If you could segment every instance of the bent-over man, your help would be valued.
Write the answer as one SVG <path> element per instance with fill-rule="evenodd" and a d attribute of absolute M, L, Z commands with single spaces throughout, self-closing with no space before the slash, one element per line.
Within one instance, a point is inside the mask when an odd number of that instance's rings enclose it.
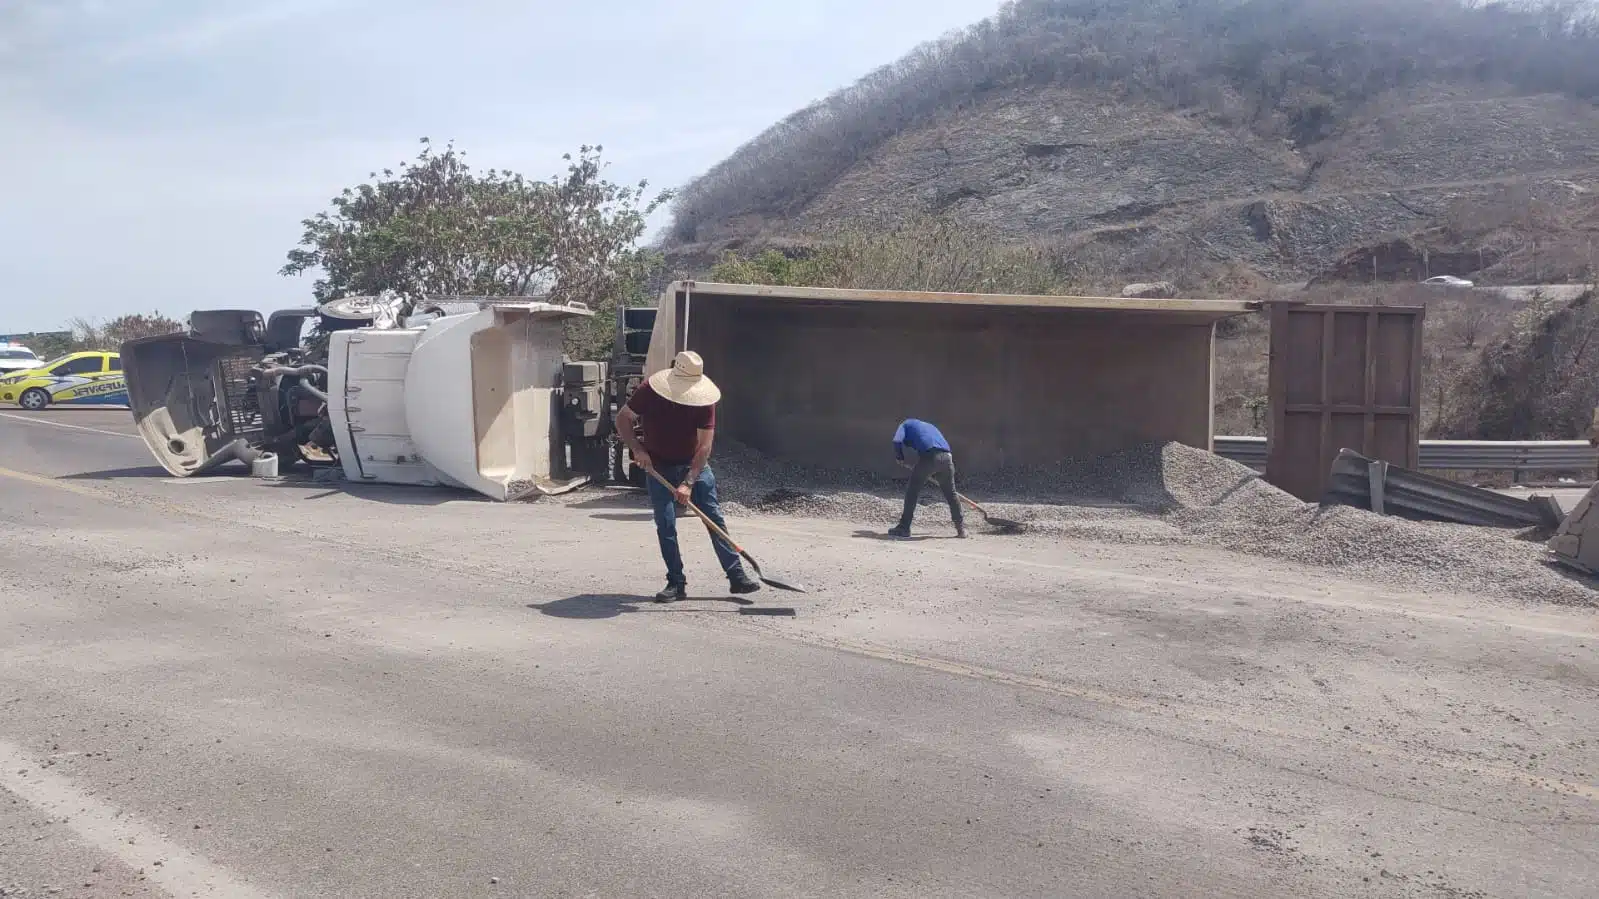
<path fill-rule="evenodd" d="M 900 523 L 887 533 L 896 537 L 909 537 L 912 521 L 922 488 L 929 477 L 937 479 L 949 507 L 958 538 L 967 538 L 962 509 L 956 493 L 952 451 L 944 436 L 933 424 L 915 419 L 907 419 L 899 425 L 893 439 L 896 458 L 900 463 L 912 468 Z M 917 453 L 917 461 L 913 468 L 906 462 L 904 452 L 907 445 Z"/>
<path fill-rule="evenodd" d="M 686 579 L 677 535 L 676 506 L 691 502 L 721 529 L 728 530 L 719 507 L 715 477 L 708 463 L 713 447 L 716 405 L 722 392 L 703 372 L 703 361 L 697 353 L 687 351 L 677 354 L 670 369 L 655 373 L 637 388 L 617 416 L 616 426 L 636 465 L 663 476 L 675 488 L 669 489 L 653 478 L 646 478 L 660 550 L 667 569 L 667 585 L 654 599 L 666 604 L 686 598 Z M 757 592 L 761 585 L 746 573 L 737 552 L 713 533 L 711 542 L 735 595 Z M 642 444 L 635 432 L 635 422 L 642 422 Z"/>

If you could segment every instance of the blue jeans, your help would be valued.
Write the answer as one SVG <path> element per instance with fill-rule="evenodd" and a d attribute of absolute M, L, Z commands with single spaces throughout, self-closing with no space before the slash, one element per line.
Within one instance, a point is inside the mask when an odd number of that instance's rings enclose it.
<path fill-rule="evenodd" d="M 673 493 L 653 478 L 647 478 L 648 493 L 651 501 L 661 554 L 667 568 L 668 583 L 681 585 L 686 583 L 677 533 L 677 503 Z M 691 489 L 691 501 L 717 526 L 727 530 L 719 505 L 714 474 L 708 465 L 703 469 Z M 712 546 L 728 578 L 740 578 L 744 575 L 740 556 L 724 541 L 711 533 Z M 659 474 L 673 484 L 679 484 L 687 477 L 690 465 L 658 466 Z"/>

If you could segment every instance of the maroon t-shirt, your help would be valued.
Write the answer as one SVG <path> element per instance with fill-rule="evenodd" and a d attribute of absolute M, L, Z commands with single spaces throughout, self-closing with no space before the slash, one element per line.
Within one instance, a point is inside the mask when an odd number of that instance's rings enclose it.
<path fill-rule="evenodd" d="M 697 431 L 715 429 L 715 405 L 696 407 L 676 403 L 661 396 L 645 381 L 635 389 L 626 405 L 642 420 L 642 444 L 658 466 L 691 464 L 697 442 Z"/>

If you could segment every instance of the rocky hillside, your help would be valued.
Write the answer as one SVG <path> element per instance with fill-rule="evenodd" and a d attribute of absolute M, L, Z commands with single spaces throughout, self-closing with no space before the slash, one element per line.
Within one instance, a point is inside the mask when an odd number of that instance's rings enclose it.
<path fill-rule="evenodd" d="M 1581 7 L 1469 6 L 1447 0 L 1028 0 L 1007 6 L 996 18 L 917 53 L 777 125 L 682 192 L 668 249 L 704 258 L 726 247 L 800 240 L 852 222 L 874 222 L 930 213 L 970 223 L 1010 240 L 1049 244 L 1079 255 L 1098 255 L 1126 275 L 1170 277 L 1206 263 L 1239 262 L 1279 281 L 1360 268 L 1349 253 L 1441 227 L 1460 239 L 1483 209 L 1503 212 L 1510 196 L 1526 197 L 1522 213 L 1580 205 L 1599 177 L 1599 33 Z M 1502 227 L 1484 259 L 1501 260 L 1522 250 Z M 1479 248 L 1463 237 L 1448 248 L 1466 260 Z M 1528 221 L 1505 225 L 1518 233 L 1537 229 Z"/>

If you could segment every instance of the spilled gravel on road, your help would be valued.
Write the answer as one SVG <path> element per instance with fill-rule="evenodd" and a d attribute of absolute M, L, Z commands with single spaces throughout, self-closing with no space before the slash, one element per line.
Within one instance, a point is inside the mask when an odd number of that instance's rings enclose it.
<path fill-rule="evenodd" d="M 1424 592 L 1461 592 L 1519 600 L 1590 606 L 1599 604 L 1596 586 L 1548 564 L 1541 541 L 1521 539 L 1512 531 L 1390 518 L 1349 507 L 1308 505 L 1274 487 L 1245 466 L 1190 446 L 1148 444 L 1098 459 L 1046 468 L 1007 471 L 959 481 L 958 486 L 996 516 L 1023 521 L 1029 534 L 1121 544 L 1217 546 L 1242 553 L 1334 569 L 1343 575 Z M 898 520 L 904 482 L 871 473 L 791 465 L 730 442 L 719 442 L 713 464 L 729 515 L 760 514 L 838 519 L 885 530 Z M 951 527 L 938 489 L 924 490 L 914 529 L 936 534 Z M 968 525 L 980 530 L 981 517 L 968 510 Z"/>

